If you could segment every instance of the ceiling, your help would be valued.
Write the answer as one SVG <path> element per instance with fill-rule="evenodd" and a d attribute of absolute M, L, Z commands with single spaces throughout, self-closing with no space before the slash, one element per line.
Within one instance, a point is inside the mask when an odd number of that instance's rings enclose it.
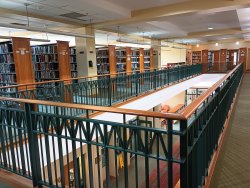
<path fill-rule="evenodd" d="M 250 38 L 250 1 L 248 0 L 160 0 L 128 0 L 124 1 L 110 0 L 11 0 L 0 0 L 0 24 L 8 24 L 19 25 L 46 28 L 56 30 L 73 32 L 77 28 L 85 26 L 90 26 L 105 32 L 114 32 L 119 33 L 119 35 L 158 39 L 166 41 L 172 41 L 184 43 L 197 43 L 215 41 L 229 39 L 242 40 Z M 102 34 L 97 37 L 107 41 L 107 35 Z"/>

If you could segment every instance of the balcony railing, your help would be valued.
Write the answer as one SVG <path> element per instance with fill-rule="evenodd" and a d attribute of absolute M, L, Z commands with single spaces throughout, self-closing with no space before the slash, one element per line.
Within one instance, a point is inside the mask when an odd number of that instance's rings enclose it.
<path fill-rule="evenodd" d="M 40 82 L 15 86 L 0 87 L 0 93 L 2 96 L 18 98 L 35 99 L 41 100 L 63 102 L 80 104 L 104 106 L 111 106 L 116 103 L 125 101 L 131 98 L 173 83 L 180 82 L 181 80 L 189 78 L 196 75 L 201 74 L 201 64 L 186 66 L 180 66 L 166 69 L 151 71 L 146 71 L 142 73 L 133 74 L 131 73 L 121 73 L 117 74 L 75 78 L 75 79 L 55 81 Z"/>
<path fill-rule="evenodd" d="M 179 114 L 165 114 L 156 112 L 142 111 L 109 107 L 94 106 L 37 100 L 14 98 L 0 97 L 0 167 L 32 180 L 34 186 L 65 187 L 159 187 L 174 187 L 179 180 L 181 188 L 201 187 L 205 182 L 212 157 L 217 147 L 219 138 L 240 84 L 243 73 L 243 68 L 242 64 L 238 66 L 199 97 Z M 74 116 L 69 113 L 76 110 L 84 111 L 85 116 L 79 117 Z M 168 122 L 167 127 L 161 127 L 158 122 L 163 119 Z M 35 109 L 35 105 L 42 105 L 45 109 L 42 113 Z"/>

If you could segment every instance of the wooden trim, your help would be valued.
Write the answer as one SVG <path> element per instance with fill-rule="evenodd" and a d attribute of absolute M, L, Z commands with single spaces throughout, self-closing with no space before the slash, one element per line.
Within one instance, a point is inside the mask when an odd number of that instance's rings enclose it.
<path fill-rule="evenodd" d="M 225 81 L 238 69 L 241 64 L 239 64 L 231 71 L 221 79 L 217 82 L 204 93 L 194 100 L 190 105 L 185 108 L 181 114 L 187 119 L 193 114 L 196 110 L 210 95 Z"/>
<path fill-rule="evenodd" d="M 115 47 L 114 45 L 110 45 L 108 46 L 109 54 L 109 64 L 110 74 L 115 74 L 117 72 L 116 67 L 116 52 Z"/>
<path fill-rule="evenodd" d="M 94 106 L 90 105 L 86 105 L 69 103 L 56 102 L 37 100 L 24 99 L 10 98 L 4 97 L 0 97 L 0 100 L 5 101 L 10 101 L 24 103 L 33 104 L 37 104 L 53 106 L 63 107 L 80 109 L 85 110 L 89 110 L 102 112 L 106 112 L 115 113 L 132 115 L 145 116 L 159 118 L 165 118 L 179 120 L 185 120 L 185 118 L 184 116 L 180 114 L 176 114 L 172 113 L 166 114 L 158 112 L 154 112 L 139 110 L 127 109 L 111 107 Z"/>
<path fill-rule="evenodd" d="M 126 47 L 126 73 L 130 73 L 128 74 L 132 73 L 132 62 L 130 61 L 132 61 L 131 57 L 132 59 L 132 52 L 131 47 Z"/>
<path fill-rule="evenodd" d="M 139 68 L 140 72 L 144 72 L 144 50 L 145 49 L 141 48 L 139 50 Z"/>
<path fill-rule="evenodd" d="M 34 75 L 34 71 L 32 61 L 31 50 L 30 43 L 30 39 L 26 38 L 22 38 L 14 37 L 12 38 L 13 54 L 14 58 L 16 75 L 17 83 L 20 87 L 18 87 L 19 91 L 23 89 L 22 84 L 29 83 L 33 83 L 35 82 Z M 30 85 L 27 89 L 34 89 L 34 87 Z M 9 87 L 10 89 L 10 86 L 6 86 L 7 88 Z"/>

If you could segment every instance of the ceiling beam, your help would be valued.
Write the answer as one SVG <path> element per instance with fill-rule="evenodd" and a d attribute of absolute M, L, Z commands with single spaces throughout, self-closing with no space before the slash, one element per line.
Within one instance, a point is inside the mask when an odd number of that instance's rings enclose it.
<path fill-rule="evenodd" d="M 71 21 L 65 19 L 57 18 L 55 17 L 42 15 L 34 13 L 29 12 L 28 15 L 30 17 L 38 19 L 50 21 L 55 22 L 71 25 L 81 27 L 85 26 L 82 23 Z M 0 13 L 3 14 L 10 14 L 22 16 L 27 16 L 27 13 L 23 11 L 14 10 L 5 8 L 1 8 L 0 6 Z"/>
<path fill-rule="evenodd" d="M 133 23 L 154 20 L 156 20 L 160 18 L 166 18 L 170 16 L 176 15 L 180 15 L 190 13 L 212 13 L 216 12 L 234 10 L 238 8 L 250 7 L 250 3 L 249 0 L 211 0 L 207 1 L 195 0 L 190 0 L 192 1 L 188 1 L 174 4 L 156 7 L 149 8 L 145 9 L 137 10 L 131 12 L 131 17 L 129 18 L 124 19 L 107 21 L 94 24 L 96 28 L 103 28 L 107 26 L 116 25 L 120 25 Z"/>

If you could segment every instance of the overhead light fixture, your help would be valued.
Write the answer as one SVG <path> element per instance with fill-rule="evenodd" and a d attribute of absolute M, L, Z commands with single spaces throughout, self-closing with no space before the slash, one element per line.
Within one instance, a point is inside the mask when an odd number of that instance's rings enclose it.
<path fill-rule="evenodd" d="M 213 30 L 215 28 L 209 27 L 208 30 Z"/>
<path fill-rule="evenodd" d="M 12 24 L 8 24 L 0 23 L 0 27 L 10 28 L 21 29 L 29 31 L 37 32 L 48 33 L 60 35 L 69 36 L 77 37 L 88 38 L 92 38 L 96 37 L 94 35 L 90 35 L 75 33 L 61 31 L 57 31 L 44 28 L 40 28 L 28 26 L 16 25 Z"/>
<path fill-rule="evenodd" d="M 236 45 L 239 45 L 239 41 L 238 42 L 237 40 Z"/>
<path fill-rule="evenodd" d="M 30 38 L 30 41 L 37 42 L 50 42 L 50 40 L 46 39 L 40 39 L 34 38 Z M 0 34 L 0 38 L 3 39 L 11 39 L 12 37 L 16 37 L 14 36 L 1 36 Z"/>
<path fill-rule="evenodd" d="M 199 45 L 199 44 L 197 44 L 196 46 L 198 49 Z"/>
<path fill-rule="evenodd" d="M 218 46 L 218 43 L 216 43 L 215 46 Z"/>

